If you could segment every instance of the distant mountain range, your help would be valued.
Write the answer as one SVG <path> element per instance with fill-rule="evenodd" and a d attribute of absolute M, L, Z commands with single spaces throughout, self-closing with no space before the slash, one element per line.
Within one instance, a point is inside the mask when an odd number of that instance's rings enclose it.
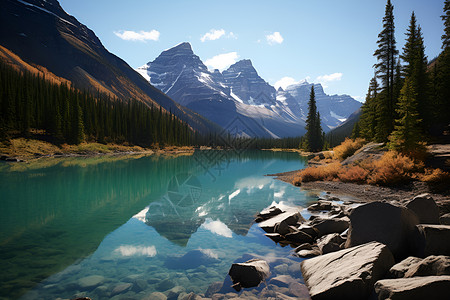
<path fill-rule="evenodd" d="M 170 111 L 202 133 L 213 132 L 228 132 L 235 135 L 254 137 L 277 137 L 298 136 L 305 133 L 305 122 L 311 84 L 305 82 L 277 90 L 258 75 L 250 60 L 241 60 L 222 72 L 216 70 L 210 71 L 193 51 L 189 43 L 182 43 L 161 53 L 156 59 L 135 71 L 123 60 L 106 50 L 94 32 L 64 11 L 57 0 L 0 0 L 0 58 L 10 64 L 23 69 L 33 69 L 59 82 L 69 82 L 78 89 L 105 93 L 126 101 L 131 98 Z M 338 125 L 362 105 L 349 96 L 329 96 L 324 93 L 321 85 L 316 83 L 315 87 L 318 107 L 321 114 L 325 132 Z"/>
<path fill-rule="evenodd" d="M 242 136 L 279 137 L 299 136 L 305 133 L 305 122 L 307 113 L 309 97 L 312 83 L 304 82 L 287 87 L 285 91 L 281 88 L 277 90 L 258 75 L 250 60 L 240 60 L 221 73 L 219 70 L 210 71 L 196 54 L 195 55 L 190 44 L 185 42 L 163 52 L 153 61 L 148 63 L 136 70 L 153 85 L 179 103 L 233 132 Z M 314 84 L 317 105 L 321 115 L 323 128 L 326 132 L 342 123 L 355 111 L 360 107 L 361 103 L 347 95 L 327 95 L 320 84 Z"/>
<path fill-rule="evenodd" d="M 126 101 L 132 98 L 157 107 L 162 106 L 164 110 L 170 111 L 199 131 L 205 133 L 211 130 L 221 131 L 219 126 L 175 102 L 159 90 L 153 87 L 123 60 L 106 50 L 94 32 L 81 23 L 74 17 L 67 14 L 56 0 L 0 0 L 0 58 L 12 65 L 21 68 L 37 67 L 46 74 L 46 78 L 55 76 L 69 81 L 77 88 L 84 90 L 89 90 L 95 93 L 99 91 Z"/>

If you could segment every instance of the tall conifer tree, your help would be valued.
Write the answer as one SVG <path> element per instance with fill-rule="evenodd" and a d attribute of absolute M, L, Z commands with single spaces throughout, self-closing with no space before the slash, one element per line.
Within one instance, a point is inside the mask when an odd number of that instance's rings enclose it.
<path fill-rule="evenodd" d="M 322 129 L 320 123 L 320 115 L 317 109 L 315 97 L 314 84 L 311 88 L 310 97 L 308 104 L 308 113 L 306 123 L 306 128 L 307 132 L 304 141 L 303 146 L 306 150 L 314 152 L 322 150 L 323 146 L 323 135 Z"/>
<path fill-rule="evenodd" d="M 417 94 L 417 101 L 419 116 L 423 120 L 422 125 L 423 129 L 425 130 L 429 128 L 431 124 L 431 112 L 432 106 L 428 101 L 428 94 L 427 87 L 428 83 L 427 76 L 427 59 L 425 55 L 425 49 L 421 29 L 417 24 L 416 18 L 414 12 L 413 12 L 411 16 L 410 24 L 406 34 L 407 38 L 401 57 L 405 63 L 403 70 L 404 76 L 410 78 L 411 83 Z"/>
<path fill-rule="evenodd" d="M 383 21 L 383 29 L 378 36 L 378 48 L 374 53 L 375 58 L 376 56 L 378 62 L 374 65 L 377 77 L 381 80 L 382 88 L 383 89 L 380 95 L 377 99 L 378 104 L 377 117 L 378 121 L 376 139 L 380 141 L 387 141 L 387 139 L 394 126 L 395 110 L 395 96 L 394 81 L 398 51 L 396 48 L 395 31 L 393 8 L 390 0 L 388 0 L 386 5 L 385 14 Z"/>
<path fill-rule="evenodd" d="M 395 129 L 389 137 L 391 148 L 401 152 L 410 153 L 417 150 L 420 146 L 420 141 L 422 141 L 422 137 L 419 124 L 422 121 L 419 116 L 418 109 L 417 93 L 412 80 L 408 76 L 400 93 L 400 95 L 397 112 L 400 116 L 396 121 Z"/>

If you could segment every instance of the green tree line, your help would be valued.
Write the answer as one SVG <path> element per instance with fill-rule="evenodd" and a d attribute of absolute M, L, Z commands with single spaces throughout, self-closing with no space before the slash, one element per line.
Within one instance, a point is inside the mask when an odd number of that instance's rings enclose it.
<path fill-rule="evenodd" d="M 27 71 L 19 72 L 3 62 L 0 62 L 0 132 L 3 138 L 13 136 L 22 136 L 29 137 L 32 132 L 41 131 L 54 142 L 76 144 L 86 141 L 125 143 L 143 146 L 160 145 L 190 145 L 193 133 L 189 126 L 170 113 L 165 112 L 160 108 L 150 107 L 139 101 L 132 99 L 124 101 L 100 93 L 94 94 L 75 89 L 65 84 L 55 84 L 48 81 L 43 76 L 35 75 Z"/>
<path fill-rule="evenodd" d="M 444 4 L 444 13 L 442 17 L 445 29 L 442 38 L 442 53 L 430 64 L 425 54 L 424 39 L 421 28 L 413 11 L 406 34 L 406 42 L 400 54 L 396 46 L 394 16 L 394 8 L 390 0 L 388 0 L 386 6 L 382 32 L 378 35 L 377 48 L 374 54 L 378 62 L 374 65 L 375 75 L 370 81 L 365 103 L 362 107 L 362 114 L 360 119 L 353 129 L 353 137 L 362 137 L 369 141 L 385 142 L 393 149 L 406 153 L 410 153 L 422 148 L 422 141 L 430 141 L 443 136 L 450 123 L 450 14 L 450 1 L 446 0 Z"/>

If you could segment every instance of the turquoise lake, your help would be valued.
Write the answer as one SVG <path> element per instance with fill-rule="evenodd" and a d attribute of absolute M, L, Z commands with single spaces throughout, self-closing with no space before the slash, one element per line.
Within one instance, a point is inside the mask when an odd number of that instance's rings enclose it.
<path fill-rule="evenodd" d="M 68 299 L 87 296 L 93 299 L 141 299 L 154 292 L 176 292 L 204 294 L 212 283 L 224 281 L 233 262 L 246 260 L 252 257 L 264 257 L 270 264 L 272 276 L 287 275 L 301 279 L 299 259 L 292 256 L 290 247 L 281 247 L 269 239 L 253 220 L 257 213 L 275 202 L 304 207 L 317 200 L 317 195 L 303 191 L 298 188 L 264 175 L 304 168 L 307 161 L 296 153 L 261 151 L 217 151 L 209 150 L 176 157 L 152 155 L 146 156 L 102 156 L 87 158 L 46 159 L 31 163 L 4 163 L 0 165 L 0 299 Z"/>

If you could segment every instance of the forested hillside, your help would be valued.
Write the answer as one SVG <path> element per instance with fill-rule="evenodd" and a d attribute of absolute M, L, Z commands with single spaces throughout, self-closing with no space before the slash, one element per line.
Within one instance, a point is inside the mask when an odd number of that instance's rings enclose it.
<path fill-rule="evenodd" d="M 124 101 L 99 93 L 95 95 L 75 89 L 65 84 L 57 84 L 49 82 L 43 76 L 34 75 L 26 71 L 20 72 L 0 61 L 0 131 L 2 138 L 18 136 L 29 137 L 33 134 L 39 133 L 39 135 L 55 143 L 63 143 L 78 144 L 84 141 L 91 141 L 121 143 L 125 142 L 136 145 L 149 146 L 157 144 L 184 145 L 190 144 L 193 132 L 188 125 L 172 114 L 162 111 L 161 106 L 158 110 L 134 99 L 123 99 Z"/>

